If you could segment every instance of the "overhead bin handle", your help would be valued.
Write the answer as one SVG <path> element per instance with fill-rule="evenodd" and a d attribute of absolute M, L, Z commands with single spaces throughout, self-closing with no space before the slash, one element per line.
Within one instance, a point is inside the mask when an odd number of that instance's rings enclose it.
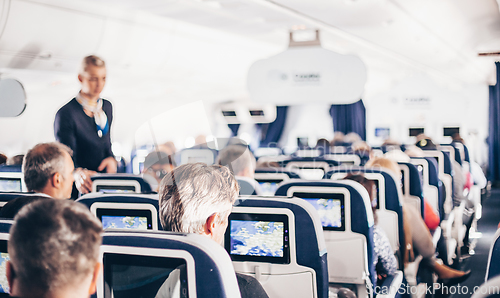
<path fill-rule="evenodd" d="M 319 31 L 317 28 L 315 31 L 315 38 L 314 40 L 300 41 L 295 41 L 293 37 L 294 33 L 294 31 L 290 31 L 290 35 L 289 47 L 293 47 L 310 46 L 321 46 L 321 44 L 319 36 Z"/>

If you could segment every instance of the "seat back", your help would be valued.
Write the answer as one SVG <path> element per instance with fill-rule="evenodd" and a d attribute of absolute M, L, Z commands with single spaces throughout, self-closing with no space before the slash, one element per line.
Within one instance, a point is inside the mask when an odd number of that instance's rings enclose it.
<path fill-rule="evenodd" d="M 152 189 L 149 183 L 144 179 L 142 175 L 125 174 L 121 173 L 115 174 L 98 174 L 91 176 L 93 183 L 92 188 L 92 192 L 121 193 L 151 193 Z"/>
<path fill-rule="evenodd" d="M 326 178 L 335 180 L 344 179 L 347 174 L 357 174 L 362 173 L 366 178 L 374 181 L 377 187 L 377 204 L 378 208 L 377 213 L 378 221 L 378 225 L 384 230 L 388 237 L 392 248 L 396 253 L 400 247 L 404 247 L 404 236 L 403 219 L 402 204 L 403 196 L 394 177 L 388 172 L 382 169 L 378 169 L 359 167 L 337 167 L 327 174 Z"/>
<path fill-rule="evenodd" d="M 27 191 L 26 186 L 24 180 L 24 176 L 21 171 L 19 166 L 0 166 L 0 191 L 7 192 L 23 192 Z"/>
<path fill-rule="evenodd" d="M 36 193 L 30 192 L 0 192 L 0 211 L 6 203 L 16 198 L 26 196 L 36 196 L 41 195 Z"/>
<path fill-rule="evenodd" d="M 437 162 L 435 158 L 429 157 L 411 157 L 411 163 L 417 166 L 421 166 L 422 168 L 424 191 L 424 195 L 425 199 L 429 199 L 429 202 L 434 209 L 439 213 L 441 219 L 445 218 L 444 217 L 444 208 L 443 210 L 444 197 L 442 189 L 443 187 L 441 180 L 439 179 L 439 175 Z"/>
<path fill-rule="evenodd" d="M 331 167 L 338 166 L 339 164 L 338 162 L 320 157 L 305 157 L 303 158 L 293 158 L 285 160 L 279 161 L 281 167 L 284 167 L 288 170 L 298 172 L 302 179 L 313 180 L 317 180 L 322 179 L 324 175 L 329 171 Z"/>
<path fill-rule="evenodd" d="M 491 243 L 489 254 L 487 266 L 486 270 L 485 281 L 487 281 L 492 278 L 500 275 L 500 229 L 498 230 L 497 230 L 493 238 L 492 245 Z"/>
<path fill-rule="evenodd" d="M 301 177 L 296 173 L 289 171 L 284 170 L 286 169 L 276 168 L 264 168 L 255 170 L 254 179 L 259 183 L 261 191 L 262 191 L 262 195 L 267 196 L 274 196 L 275 192 L 281 182 L 291 179 L 298 179 Z"/>
<path fill-rule="evenodd" d="M 180 165 L 188 163 L 193 163 L 200 162 L 204 163 L 208 165 L 214 165 L 217 155 L 217 151 L 213 149 L 205 148 L 189 148 L 181 151 L 178 160 L 175 161 Z"/>
<path fill-rule="evenodd" d="M 11 226 L 13 222 L 9 220 L 0 220 L 0 273 L 5 274 L 6 272 L 6 263 L 9 259 L 9 255 L 7 249 L 7 245 L 9 237 L 9 231 Z M 10 297 L 8 293 L 9 293 L 9 286 L 5 275 L 0 279 L 0 297 Z"/>
<path fill-rule="evenodd" d="M 261 195 L 262 193 L 259 183 L 255 180 L 247 177 L 237 176 L 236 175 L 236 179 L 239 185 L 239 194 L 242 195 Z"/>
<path fill-rule="evenodd" d="M 158 195 L 152 194 L 112 194 L 90 193 L 79 198 L 77 201 L 87 206 L 93 214 L 97 216 L 103 223 L 104 229 L 126 229 L 149 230 L 159 230 L 159 217 L 158 213 L 159 209 Z"/>
<path fill-rule="evenodd" d="M 234 205 L 225 236 L 225 246 L 233 261 L 234 268 L 238 272 L 254 276 L 260 281 L 270 298 L 287 297 L 309 297 L 328 298 L 328 282 L 326 245 L 319 217 L 317 213 L 311 205 L 298 198 L 262 197 L 240 197 Z"/>
<path fill-rule="evenodd" d="M 101 248 L 101 256 L 104 272 L 97 284 L 97 297 L 101 298 L 122 297 L 154 297 L 162 285 L 180 285 L 180 297 L 219 297 L 224 298 L 241 297 L 235 274 L 229 257 L 222 247 L 212 240 L 202 235 L 162 232 L 145 232 L 116 231 L 104 233 L 103 244 Z"/>
<path fill-rule="evenodd" d="M 326 159 L 330 159 L 335 161 L 340 165 L 349 165 L 358 166 L 361 164 L 361 160 L 360 156 L 353 154 L 329 154 L 322 156 Z"/>
<path fill-rule="evenodd" d="M 424 212 L 424 206 L 423 183 L 418 168 L 414 165 L 410 163 L 402 162 L 398 162 L 402 175 L 402 191 L 406 202 L 414 206 L 416 210 L 420 210 L 423 219 L 425 215 Z"/>
<path fill-rule="evenodd" d="M 283 183 L 278 189 L 276 195 L 289 197 L 296 196 L 304 199 L 318 210 L 320 215 L 328 254 L 328 277 L 330 283 L 341 284 L 353 284 L 357 289 L 357 297 L 369 297 L 371 294 L 365 290 L 372 288 L 376 281 L 373 252 L 373 215 L 368 194 L 364 187 L 353 181 L 333 181 L 329 180 L 315 181 L 296 180 Z"/>
<path fill-rule="evenodd" d="M 448 155 L 441 151 L 435 150 L 424 150 L 425 155 L 428 157 L 433 158 L 437 161 L 438 169 L 438 178 L 442 181 L 443 187 L 441 191 L 444 192 L 444 197 L 443 206 L 445 214 L 449 214 L 453 207 L 453 179 L 451 173 L 451 163 Z"/>

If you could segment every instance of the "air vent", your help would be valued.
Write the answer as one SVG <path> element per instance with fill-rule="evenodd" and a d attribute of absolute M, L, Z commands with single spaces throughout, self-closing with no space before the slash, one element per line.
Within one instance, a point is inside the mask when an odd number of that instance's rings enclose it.
<path fill-rule="evenodd" d="M 262 110 L 250 110 L 249 113 L 250 111 L 250 115 L 254 117 L 255 116 L 264 116 L 264 111 Z"/>
<path fill-rule="evenodd" d="M 227 111 L 222 111 L 223 116 L 226 117 L 236 117 L 237 115 L 235 111 L 230 111 L 231 110 Z"/>

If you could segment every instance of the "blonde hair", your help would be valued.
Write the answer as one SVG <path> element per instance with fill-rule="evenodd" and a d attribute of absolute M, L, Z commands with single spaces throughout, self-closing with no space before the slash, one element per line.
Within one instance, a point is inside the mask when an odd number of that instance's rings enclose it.
<path fill-rule="evenodd" d="M 90 66 L 104 67 L 106 66 L 104 60 L 103 61 L 100 57 L 93 55 L 89 55 L 82 60 L 81 66 L 79 72 L 79 74 L 82 74 L 86 72 L 89 65 Z"/>
<path fill-rule="evenodd" d="M 388 158 L 384 157 L 374 157 L 367 162 L 365 166 L 368 167 L 378 167 L 383 168 L 388 170 L 394 175 L 399 176 L 400 174 L 400 169 L 397 163 L 394 161 Z"/>

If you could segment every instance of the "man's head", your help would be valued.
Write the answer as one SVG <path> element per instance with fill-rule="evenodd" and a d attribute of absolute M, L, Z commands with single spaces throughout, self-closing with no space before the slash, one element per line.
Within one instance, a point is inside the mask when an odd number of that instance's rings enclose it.
<path fill-rule="evenodd" d="M 229 145 L 220 151 L 216 161 L 216 165 L 217 164 L 229 167 L 231 169 L 235 176 L 240 176 L 252 178 L 253 180 L 256 166 L 256 160 L 255 158 L 246 145 L 235 144 L 233 145 Z"/>
<path fill-rule="evenodd" d="M 95 284 L 100 270 L 99 255 L 99 250 L 102 240 L 102 226 L 99 220 L 89 212 L 85 206 L 69 200 L 49 200 L 36 201 L 22 208 L 14 219 L 14 223 L 11 228 L 8 249 L 10 260 L 7 266 L 7 276 L 12 296 L 24 297 L 65 297 L 86 297 L 95 292 Z"/>
<path fill-rule="evenodd" d="M 78 75 L 78 79 L 82 86 L 82 92 L 87 95 L 91 97 L 96 97 L 98 98 L 104 87 L 106 80 L 106 71 L 105 62 L 101 58 L 91 55 L 84 58 Z"/>
<path fill-rule="evenodd" d="M 165 176 L 161 182 L 159 194 L 160 198 L 160 219 L 164 230 L 177 232 L 192 233 L 207 235 L 216 242 L 221 243 L 228 223 L 228 217 L 232 209 L 233 204 L 238 196 L 239 188 L 235 178 L 227 167 L 215 165 L 209 166 L 203 163 L 181 165 Z"/>
<path fill-rule="evenodd" d="M 25 181 L 28 191 L 34 191 L 46 194 L 58 199 L 66 199 L 71 197 L 72 188 L 74 180 L 73 176 L 74 166 L 71 156 L 72 152 L 70 148 L 60 143 L 52 142 L 54 143 L 45 143 L 39 144 L 32 148 L 25 156 L 22 167 Z"/>
<path fill-rule="evenodd" d="M 145 159 L 143 173 L 148 174 L 154 177 L 159 183 L 164 176 L 169 172 L 173 170 L 177 166 L 172 156 L 169 155 L 162 151 L 153 151 L 148 154 Z"/>

